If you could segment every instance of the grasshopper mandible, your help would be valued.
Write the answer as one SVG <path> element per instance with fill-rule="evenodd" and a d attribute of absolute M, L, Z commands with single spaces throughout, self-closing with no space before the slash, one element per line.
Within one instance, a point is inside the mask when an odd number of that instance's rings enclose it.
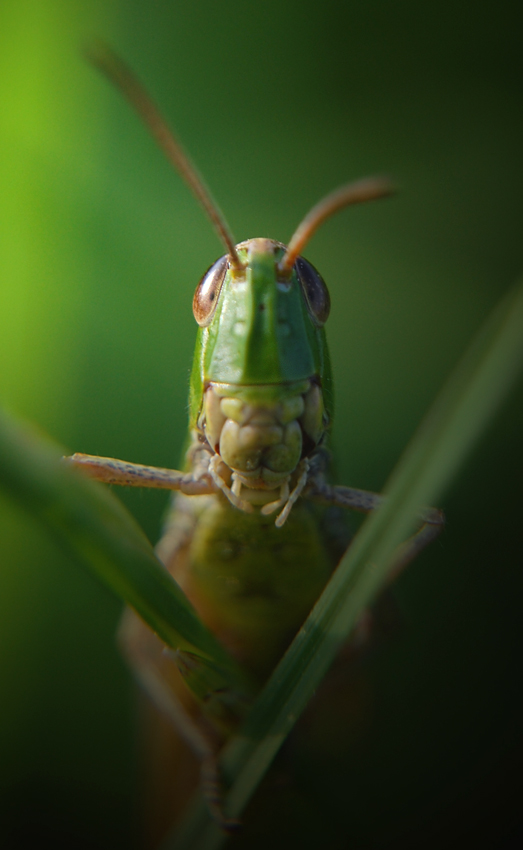
<path fill-rule="evenodd" d="M 240 662 L 259 689 L 298 630 L 350 541 L 344 510 L 373 511 L 383 499 L 378 494 L 331 484 L 328 444 L 333 414 L 332 378 L 324 328 L 331 304 L 323 278 L 301 253 L 315 231 L 333 213 L 346 206 L 391 195 L 393 187 L 386 178 L 372 178 L 345 185 L 325 197 L 306 216 L 287 245 L 263 237 L 236 243 L 224 218 L 191 161 L 130 69 L 106 46 L 99 46 L 89 57 L 127 97 L 203 207 L 225 246 L 226 253 L 209 268 L 196 288 L 192 308 L 199 328 L 190 385 L 189 439 L 183 471 L 144 466 L 109 458 L 75 454 L 68 460 L 92 478 L 111 484 L 177 490 L 157 553 L 207 625 Z M 213 816 L 227 827 L 221 805 L 215 753 L 245 712 L 232 695 L 217 692 L 188 653 L 166 654 L 162 643 L 133 612 L 127 612 L 121 631 L 121 645 L 136 675 L 157 706 L 169 716 L 201 760 L 204 788 Z M 443 514 L 431 508 L 424 513 L 419 530 L 399 551 L 393 574 L 397 574 L 442 528 Z M 183 679 L 200 699 L 198 708 L 189 704 L 179 685 Z"/>

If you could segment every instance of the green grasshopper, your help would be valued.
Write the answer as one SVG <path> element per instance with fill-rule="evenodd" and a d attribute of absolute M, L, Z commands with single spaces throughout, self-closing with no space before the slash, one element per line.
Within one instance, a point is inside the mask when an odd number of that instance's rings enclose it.
<path fill-rule="evenodd" d="M 107 47 L 98 47 L 91 59 L 129 99 L 206 211 L 227 251 L 209 268 L 196 288 L 192 309 L 199 328 L 190 385 L 189 433 L 183 472 L 75 453 L 70 462 L 98 481 L 121 485 L 178 490 L 156 552 L 205 622 L 248 673 L 254 694 L 261 687 L 306 617 L 350 541 L 345 509 L 370 512 L 382 502 L 381 495 L 331 484 L 328 444 L 333 416 L 333 383 L 324 328 L 331 307 L 328 290 L 319 272 L 301 255 L 306 244 L 324 220 L 345 206 L 391 195 L 391 182 L 377 177 L 346 185 L 328 195 L 309 212 L 287 245 L 263 237 L 236 244 L 228 225 L 186 153 L 132 72 Z M 215 753 L 246 712 L 245 701 L 214 686 L 211 672 L 185 651 L 172 656 L 135 613 L 127 613 L 121 631 L 122 648 L 138 678 L 159 708 L 171 718 L 202 762 L 204 788 L 212 814 L 227 827 L 221 804 Z M 432 508 L 424 513 L 420 529 L 398 552 L 394 573 L 398 573 L 442 529 L 443 515 Z M 185 680 L 197 701 L 183 690 Z"/>

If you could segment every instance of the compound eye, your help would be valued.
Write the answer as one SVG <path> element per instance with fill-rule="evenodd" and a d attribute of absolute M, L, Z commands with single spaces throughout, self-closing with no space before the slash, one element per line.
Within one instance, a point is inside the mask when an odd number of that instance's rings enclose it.
<path fill-rule="evenodd" d="M 218 299 L 228 266 L 228 256 L 226 255 L 215 262 L 207 271 L 204 275 L 196 288 L 193 300 L 193 313 L 197 322 L 200 327 L 206 327 L 211 321 Z"/>
<path fill-rule="evenodd" d="M 320 327 L 326 322 L 330 312 L 330 296 L 326 285 L 318 271 L 306 260 L 302 257 L 298 257 L 295 263 L 295 268 L 302 287 L 311 316 L 315 324 Z"/>

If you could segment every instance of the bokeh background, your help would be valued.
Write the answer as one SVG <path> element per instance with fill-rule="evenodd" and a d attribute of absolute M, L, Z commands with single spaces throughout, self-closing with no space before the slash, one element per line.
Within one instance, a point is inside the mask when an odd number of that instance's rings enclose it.
<path fill-rule="evenodd" d="M 341 482 L 379 491 L 433 397 L 482 320 L 523 269 L 522 221 L 523 79 L 521 56 L 522 9 L 509 0 L 443 3 L 292 0 L 167 2 L 158 0 L 1 0 L 0 11 L 0 390 L 2 402 L 74 450 L 176 467 L 186 426 L 186 399 L 195 328 L 190 307 L 194 286 L 222 249 L 196 203 L 126 105 L 80 57 L 81 43 L 95 34 L 106 38 L 133 64 L 180 134 L 218 198 L 238 239 L 264 235 L 286 241 L 305 211 L 325 193 L 347 179 L 378 173 L 391 174 L 402 188 L 395 199 L 340 213 L 317 234 L 306 253 L 329 283 L 334 308 L 328 326 L 337 387 L 336 445 Z M 442 501 L 448 516 L 447 531 L 398 582 L 396 597 L 402 621 L 395 637 L 366 663 L 359 711 L 338 702 L 337 713 L 354 730 L 304 770 L 294 798 L 304 800 L 302 824 L 280 827 L 285 846 L 351 848 L 459 847 L 473 836 L 477 847 L 507 847 L 518 833 L 521 808 L 516 784 L 521 762 L 522 510 L 523 408 L 520 384 Z M 0 846 L 16 848 L 52 841 L 55 848 L 139 847 L 134 689 L 113 642 L 121 604 L 65 556 L 27 516 L 0 500 L 0 793 L 3 813 Z M 166 497 L 151 492 L 121 494 L 152 540 L 156 540 Z M 249 847 L 277 842 L 277 832 L 258 840 L 252 833 Z"/>

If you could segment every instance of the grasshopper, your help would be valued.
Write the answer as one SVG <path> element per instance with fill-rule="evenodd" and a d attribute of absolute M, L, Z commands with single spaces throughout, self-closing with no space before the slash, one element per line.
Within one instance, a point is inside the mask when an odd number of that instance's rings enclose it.
<path fill-rule="evenodd" d="M 342 207 L 388 196 L 394 190 L 388 179 L 372 178 L 345 185 L 325 197 L 306 215 L 287 245 L 264 237 L 236 243 L 224 217 L 190 159 L 133 73 L 106 46 L 98 46 L 89 58 L 124 93 L 202 205 L 227 250 L 204 274 L 194 294 L 193 313 L 199 327 L 190 385 L 189 431 L 183 471 L 152 467 L 77 453 L 68 460 L 91 478 L 110 484 L 177 490 L 156 553 L 212 631 L 248 672 L 255 693 L 263 684 L 306 617 L 349 543 L 346 509 L 370 513 L 384 500 L 378 494 L 333 484 L 328 446 L 333 416 L 333 384 L 324 327 L 330 311 L 330 296 L 321 275 L 301 254 L 317 227 Z M 231 826 L 222 811 L 216 753 L 247 710 L 241 699 L 213 687 L 212 677 L 189 652 L 167 653 L 161 642 L 131 610 L 125 615 L 120 635 L 123 650 L 138 679 L 156 704 L 172 721 L 201 760 L 204 791 L 212 814 L 225 827 Z M 420 528 L 398 553 L 393 574 L 400 572 L 442 529 L 443 514 L 428 508 L 422 517 Z M 191 698 L 183 679 L 198 699 Z"/>

